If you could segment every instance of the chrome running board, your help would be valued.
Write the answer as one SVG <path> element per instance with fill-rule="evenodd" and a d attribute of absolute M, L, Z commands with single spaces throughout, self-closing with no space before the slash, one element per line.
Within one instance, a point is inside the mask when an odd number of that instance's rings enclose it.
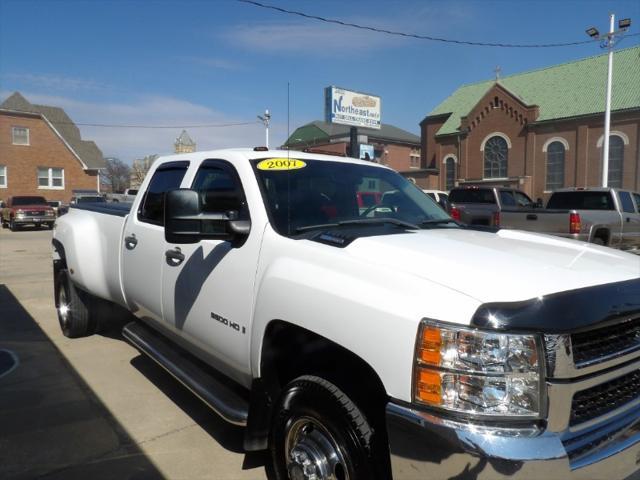
<path fill-rule="evenodd" d="M 240 426 L 247 426 L 249 401 L 210 372 L 208 367 L 177 345 L 171 342 L 165 337 L 140 322 L 131 322 L 124 327 L 122 332 L 124 337 L 137 348 L 152 359 L 190 390 L 221 417 L 229 423 Z"/>

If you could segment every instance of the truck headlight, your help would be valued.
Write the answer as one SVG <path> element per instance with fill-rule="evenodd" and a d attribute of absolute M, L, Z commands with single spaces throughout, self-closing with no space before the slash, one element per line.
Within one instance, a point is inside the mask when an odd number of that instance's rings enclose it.
<path fill-rule="evenodd" d="M 425 320 L 420 325 L 416 348 L 416 361 L 414 377 L 414 400 L 421 404 L 446 410 L 478 416 L 501 417 L 540 418 L 543 404 L 542 397 L 543 389 L 540 354 L 541 348 L 538 336 L 529 334 L 510 334 L 469 328 Z"/>

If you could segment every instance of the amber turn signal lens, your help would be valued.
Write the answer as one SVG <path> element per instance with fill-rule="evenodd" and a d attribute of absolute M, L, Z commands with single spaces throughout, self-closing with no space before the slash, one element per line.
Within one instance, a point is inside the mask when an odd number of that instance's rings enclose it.
<path fill-rule="evenodd" d="M 440 329 L 432 326 L 425 326 L 422 330 L 421 341 L 419 348 L 419 359 L 426 364 L 437 366 L 440 365 L 441 356 L 440 351 L 442 342 Z"/>
<path fill-rule="evenodd" d="M 441 405 L 442 399 L 441 377 L 439 373 L 419 369 L 416 381 L 416 397 L 421 401 L 427 404 L 436 405 Z"/>

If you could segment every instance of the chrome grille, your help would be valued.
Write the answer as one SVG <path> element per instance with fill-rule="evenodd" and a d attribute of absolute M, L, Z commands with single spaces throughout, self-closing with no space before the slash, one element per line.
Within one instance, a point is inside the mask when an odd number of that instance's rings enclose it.
<path fill-rule="evenodd" d="M 613 357 L 621 355 L 640 348 L 640 317 L 622 323 L 579 333 L 575 333 L 571 335 L 571 342 L 574 362 L 577 368 L 587 365 L 597 363 Z"/>
<path fill-rule="evenodd" d="M 585 390 L 576 393 L 573 397 L 571 409 L 570 426 L 577 425 L 601 416 L 617 409 L 638 398 L 640 394 L 640 370 L 635 370 L 627 374 Z"/>
<path fill-rule="evenodd" d="M 31 217 L 39 216 L 43 216 L 45 215 L 45 211 L 27 211 L 26 210 L 25 215 Z"/>

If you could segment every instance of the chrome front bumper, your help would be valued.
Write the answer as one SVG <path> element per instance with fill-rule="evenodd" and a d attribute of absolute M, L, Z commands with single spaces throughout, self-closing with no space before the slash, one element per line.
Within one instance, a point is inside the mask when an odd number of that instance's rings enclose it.
<path fill-rule="evenodd" d="M 16 216 L 14 219 L 14 224 L 39 224 L 37 225 L 43 224 L 54 223 L 57 217 L 53 216 L 26 216 L 20 217 Z"/>
<path fill-rule="evenodd" d="M 570 460 L 565 448 L 566 434 L 540 430 L 536 428 L 504 428 L 480 426 L 446 420 L 432 414 L 389 402 L 386 411 L 386 417 L 393 476 L 394 480 L 451 479 L 491 479 L 502 478 L 525 479 L 584 479 L 595 480 L 640 479 L 640 412 L 636 411 L 635 420 L 629 411 L 624 415 L 626 427 L 611 434 L 611 438 L 600 447 L 577 460 Z"/>

